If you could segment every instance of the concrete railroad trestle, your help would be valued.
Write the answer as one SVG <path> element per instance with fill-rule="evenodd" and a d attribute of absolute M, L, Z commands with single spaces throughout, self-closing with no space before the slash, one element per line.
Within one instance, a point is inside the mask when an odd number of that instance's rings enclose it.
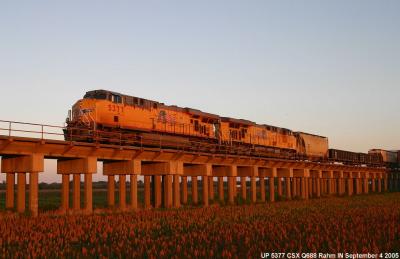
<path fill-rule="evenodd" d="M 398 171 L 391 171 L 385 168 L 378 168 L 298 161 L 292 161 L 218 154 L 196 153 L 151 148 L 125 147 L 87 143 L 77 143 L 65 141 L 4 136 L 0 136 L 1 172 L 6 174 L 6 208 L 14 208 L 14 196 L 15 174 L 17 178 L 17 195 L 16 208 L 19 213 L 25 213 L 26 175 L 29 175 L 29 212 L 34 216 L 38 216 L 38 174 L 44 171 L 44 159 L 57 159 L 57 173 L 62 176 L 62 183 L 60 213 L 80 213 L 89 214 L 93 212 L 92 174 L 97 173 L 97 161 L 103 162 L 103 174 L 108 176 L 108 185 L 107 198 L 109 207 L 115 207 L 115 176 L 119 177 L 119 200 L 118 208 L 122 210 L 135 210 L 139 208 L 158 208 L 162 206 L 169 208 L 176 208 L 188 203 L 188 177 L 191 177 L 191 199 L 194 204 L 199 204 L 198 177 L 202 178 L 202 206 L 208 206 L 210 200 L 225 201 L 224 180 L 227 179 L 227 204 L 234 204 L 236 195 L 246 200 L 249 193 L 251 202 L 266 202 L 267 192 L 269 202 L 274 202 L 277 197 L 288 199 L 299 197 L 303 199 L 317 198 L 323 195 L 351 195 L 372 192 L 380 192 L 399 187 Z M 138 206 L 137 175 L 144 175 L 144 205 Z M 81 174 L 84 175 L 84 205 L 81 209 L 80 185 Z M 130 204 L 126 204 L 126 176 L 130 176 Z M 70 175 L 72 175 L 72 209 L 69 205 Z M 240 180 L 239 191 L 237 185 L 238 176 Z"/>

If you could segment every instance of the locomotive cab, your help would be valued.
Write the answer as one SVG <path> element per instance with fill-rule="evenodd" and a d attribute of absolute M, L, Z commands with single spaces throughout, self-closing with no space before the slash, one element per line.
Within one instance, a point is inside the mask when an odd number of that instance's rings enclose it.
<path fill-rule="evenodd" d="M 114 103 L 121 104 L 122 104 L 123 100 L 122 96 L 120 94 L 114 93 L 108 91 L 102 90 L 93 90 L 95 91 L 91 91 L 87 92 L 84 96 L 84 99 L 89 99 L 104 100 L 108 100 Z"/>

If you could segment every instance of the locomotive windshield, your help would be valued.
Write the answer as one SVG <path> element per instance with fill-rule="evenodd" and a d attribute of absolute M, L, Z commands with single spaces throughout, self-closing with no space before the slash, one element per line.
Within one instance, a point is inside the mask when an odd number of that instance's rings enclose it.
<path fill-rule="evenodd" d="M 103 100 L 107 99 L 107 92 L 105 91 L 89 91 L 91 92 L 87 92 L 84 97 L 86 99 L 96 99 Z"/>

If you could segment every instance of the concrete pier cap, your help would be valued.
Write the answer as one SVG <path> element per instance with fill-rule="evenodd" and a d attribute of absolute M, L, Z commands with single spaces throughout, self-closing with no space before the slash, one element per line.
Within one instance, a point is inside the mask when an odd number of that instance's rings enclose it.
<path fill-rule="evenodd" d="M 238 176 L 238 172 L 237 167 L 236 165 L 212 165 L 212 174 L 213 176 L 232 177 L 236 177 Z"/>
<path fill-rule="evenodd" d="M 237 176 L 244 177 L 258 177 L 259 175 L 259 167 L 257 166 L 237 166 Z"/>
<path fill-rule="evenodd" d="M 277 177 L 277 172 L 276 167 L 274 171 L 274 168 L 259 167 L 258 169 L 259 177 L 266 177 L 270 178 Z"/>
<path fill-rule="evenodd" d="M 310 170 L 310 177 L 315 178 L 322 178 L 322 172 L 321 170 L 317 170 L 314 169 Z"/>
<path fill-rule="evenodd" d="M 310 170 L 308 169 L 298 169 L 294 168 L 292 171 L 293 173 L 292 177 L 301 178 L 306 177 L 304 178 L 309 178 L 310 176 Z"/>
<path fill-rule="evenodd" d="M 157 175 L 183 175 L 183 162 L 179 161 L 146 161 L 141 164 L 141 174 L 144 175 L 150 175 L 148 176 Z"/>
<path fill-rule="evenodd" d="M 86 158 L 64 159 L 58 159 L 57 162 L 57 174 L 93 174 L 97 173 L 97 158 L 95 157 L 86 157 Z"/>
<path fill-rule="evenodd" d="M 344 176 L 344 172 L 342 171 L 333 171 L 333 178 L 343 178 Z"/>
<path fill-rule="evenodd" d="M 212 165 L 208 163 L 204 164 L 193 164 L 185 163 L 183 166 L 183 174 L 186 176 L 213 176 L 213 172 Z"/>
<path fill-rule="evenodd" d="M 129 160 L 125 161 L 104 161 L 103 164 L 103 174 L 106 175 L 137 175 L 141 174 L 142 168 L 141 161 L 139 160 Z"/>
<path fill-rule="evenodd" d="M 277 168 L 277 173 L 278 177 L 289 178 L 293 177 L 293 168 Z"/>
<path fill-rule="evenodd" d="M 44 158 L 43 154 L 31 154 L 33 155 L 13 156 L 6 156 L 2 157 L 1 170 L 2 173 L 6 173 L 27 172 L 43 172 L 44 170 Z"/>
<path fill-rule="evenodd" d="M 322 173 L 322 177 L 325 178 L 333 178 L 334 176 L 334 171 L 332 170 L 323 170 Z"/>

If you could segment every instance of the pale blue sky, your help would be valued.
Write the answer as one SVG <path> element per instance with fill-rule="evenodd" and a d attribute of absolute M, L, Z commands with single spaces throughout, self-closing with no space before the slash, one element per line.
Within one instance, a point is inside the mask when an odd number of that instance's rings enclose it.
<path fill-rule="evenodd" d="M 400 116 L 400 1 L 231 1 L 2 1 L 0 3 L 0 84 L 1 90 L 0 119 L 26 121 L 61 125 L 71 105 L 88 90 L 102 88 L 177 105 L 197 108 L 208 112 L 255 121 L 328 136 L 331 147 L 364 152 L 371 148 L 400 149 Z"/>

